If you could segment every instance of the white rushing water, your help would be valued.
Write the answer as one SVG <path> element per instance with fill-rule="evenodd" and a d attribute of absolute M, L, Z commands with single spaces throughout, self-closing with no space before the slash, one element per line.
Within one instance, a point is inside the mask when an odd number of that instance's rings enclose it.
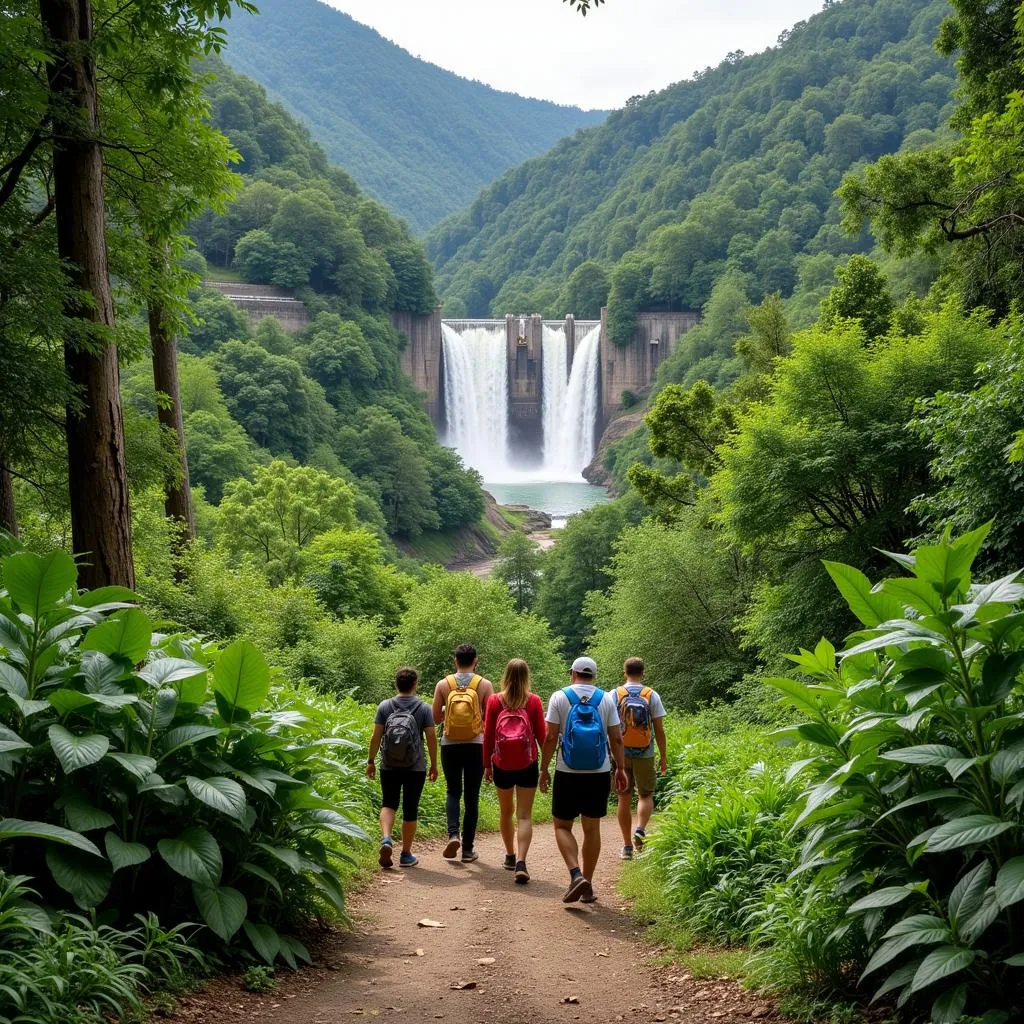
<path fill-rule="evenodd" d="M 466 463 L 480 472 L 486 480 L 499 479 L 508 474 L 508 363 L 505 325 L 470 327 L 458 331 L 442 323 L 447 444 L 458 452 Z"/>
<path fill-rule="evenodd" d="M 543 473 L 545 478 L 575 481 L 582 479 L 582 472 L 592 459 L 595 451 L 598 404 L 598 381 L 600 325 L 596 325 L 576 343 L 571 372 L 563 385 L 566 341 L 563 331 L 544 329 L 544 454 Z M 549 372 L 549 350 L 553 354 L 552 365 Z M 556 378 L 552 383 L 549 403 L 549 381 Z M 561 375 L 557 372 L 559 365 L 564 369 Z"/>

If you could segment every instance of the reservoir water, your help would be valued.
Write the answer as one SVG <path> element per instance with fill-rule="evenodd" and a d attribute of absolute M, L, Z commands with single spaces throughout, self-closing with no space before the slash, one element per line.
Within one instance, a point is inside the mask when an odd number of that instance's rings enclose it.
<path fill-rule="evenodd" d="M 585 482 L 523 481 L 522 482 L 494 483 L 485 482 L 484 486 L 500 504 L 523 504 L 551 515 L 553 528 L 562 528 L 569 515 L 612 500 L 605 489 Z"/>

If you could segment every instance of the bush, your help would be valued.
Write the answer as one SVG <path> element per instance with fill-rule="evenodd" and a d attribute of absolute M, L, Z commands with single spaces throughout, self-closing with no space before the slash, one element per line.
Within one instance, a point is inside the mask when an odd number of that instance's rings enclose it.
<path fill-rule="evenodd" d="M 0 560 L 4 589 L 0 596 L 0 802 L 11 816 L 0 822 L 5 867 L 32 874 L 42 898 L 58 907 L 76 906 L 123 923 L 137 911 L 155 912 L 167 923 L 200 917 L 207 925 L 206 942 L 223 951 L 240 942 L 265 961 L 307 959 L 303 945 L 282 932 L 299 917 L 343 912 L 342 884 L 336 860 L 350 858 L 350 843 L 366 836 L 338 804 L 319 793 L 321 785 L 365 787 L 360 774 L 330 756 L 333 749 L 351 743 L 336 721 L 310 714 L 314 709 L 284 706 L 266 709 L 272 673 L 260 652 L 246 640 L 227 646 L 153 634 L 150 621 L 123 587 L 78 593 L 74 560 L 62 551 L 40 556 L 21 551 Z"/>
<path fill-rule="evenodd" d="M 841 895 L 846 920 L 826 941 L 842 944 L 852 932 L 861 935 L 869 957 L 861 977 L 879 986 L 874 998 L 898 996 L 898 1004 L 922 1012 L 930 1002 L 932 1022 L 954 1024 L 965 1011 L 982 1015 L 987 1024 L 1021 1019 L 1024 914 L 1024 689 L 1019 678 L 1024 661 L 1024 589 L 1013 574 L 988 584 L 972 583 L 971 568 L 989 530 L 986 526 L 956 540 L 918 547 L 913 554 L 892 556 L 912 575 L 886 579 L 873 588 L 861 572 L 846 565 L 827 564 L 835 583 L 864 627 L 838 656 L 828 640 L 792 659 L 814 683 L 783 679 L 770 682 L 809 719 L 789 730 L 789 736 L 813 744 L 817 754 L 803 765 L 813 778 L 805 790 L 798 822 L 807 829 L 800 870 Z"/>

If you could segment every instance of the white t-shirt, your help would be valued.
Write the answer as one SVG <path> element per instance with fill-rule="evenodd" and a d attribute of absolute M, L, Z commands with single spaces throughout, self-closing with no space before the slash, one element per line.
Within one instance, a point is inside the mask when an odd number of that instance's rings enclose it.
<path fill-rule="evenodd" d="M 654 720 L 666 717 L 666 711 L 662 700 L 657 691 L 651 689 L 650 697 L 651 719 Z M 655 738 L 652 729 L 652 738 L 647 748 L 639 750 L 626 747 L 625 752 L 626 756 L 635 759 L 640 758 L 653 757 L 655 753 Z M 618 685 L 633 687 L 639 686 L 643 688 L 648 684 L 629 681 Z M 613 691 L 617 707 L 619 698 L 619 686 Z"/>
<path fill-rule="evenodd" d="M 549 699 L 546 715 L 546 723 L 553 725 L 559 725 L 561 735 L 564 733 L 571 705 L 563 688 L 554 692 Z M 600 706 L 600 713 L 606 729 L 621 725 L 613 693 L 606 692 Z M 556 770 L 570 773 L 585 774 L 607 772 L 611 771 L 610 744 L 602 767 L 595 770 L 580 770 L 568 768 L 563 760 L 561 739 L 560 735 L 557 753 Z M 591 684 L 573 683 L 572 687 L 581 698 L 586 699 L 592 696 L 597 687 Z"/>

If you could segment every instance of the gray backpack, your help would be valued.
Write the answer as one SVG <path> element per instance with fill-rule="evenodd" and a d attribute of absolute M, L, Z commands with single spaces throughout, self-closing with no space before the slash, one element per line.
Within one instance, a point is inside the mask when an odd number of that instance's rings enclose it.
<path fill-rule="evenodd" d="M 395 769 L 414 768 L 422 757 L 422 739 L 419 725 L 417 721 L 414 709 L 394 708 L 388 717 L 384 727 L 382 742 L 383 762 L 386 767 Z"/>

